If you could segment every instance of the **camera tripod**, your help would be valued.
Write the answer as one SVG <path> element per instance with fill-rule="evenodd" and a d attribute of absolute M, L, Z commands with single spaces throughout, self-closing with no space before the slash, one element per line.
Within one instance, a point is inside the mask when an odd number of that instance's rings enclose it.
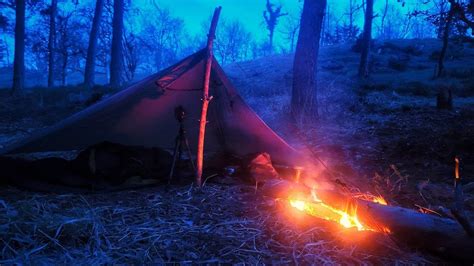
<path fill-rule="evenodd" d="M 196 171 L 196 169 L 192 158 L 192 154 L 187 137 L 186 136 L 186 132 L 184 128 L 184 124 L 185 112 L 183 106 L 178 106 L 175 110 L 175 116 L 179 123 L 179 127 L 178 134 L 175 139 L 175 143 L 173 155 L 173 159 L 170 171 L 168 183 L 170 183 L 175 171 L 176 166 L 177 162 L 182 159 L 183 145 L 186 150 L 191 165 L 193 170 Z"/>

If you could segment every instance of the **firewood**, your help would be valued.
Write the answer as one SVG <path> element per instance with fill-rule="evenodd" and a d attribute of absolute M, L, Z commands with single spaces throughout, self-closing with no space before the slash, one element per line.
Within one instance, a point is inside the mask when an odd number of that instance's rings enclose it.
<path fill-rule="evenodd" d="M 335 208 L 342 209 L 350 207 L 356 209 L 357 215 L 360 221 L 371 228 L 384 228 L 390 230 L 389 236 L 400 243 L 403 243 L 412 247 L 426 249 L 455 259 L 473 261 L 474 239 L 469 236 L 462 227 L 454 220 L 433 215 L 420 213 L 414 210 L 400 207 L 383 205 L 359 199 L 353 198 L 349 195 L 329 190 L 317 190 L 318 198 L 327 204 Z M 289 195 L 299 195 L 304 199 L 310 199 L 311 189 L 303 185 L 285 181 L 273 181 L 265 183 L 261 188 L 260 192 L 267 196 L 275 198 L 288 198 Z"/>

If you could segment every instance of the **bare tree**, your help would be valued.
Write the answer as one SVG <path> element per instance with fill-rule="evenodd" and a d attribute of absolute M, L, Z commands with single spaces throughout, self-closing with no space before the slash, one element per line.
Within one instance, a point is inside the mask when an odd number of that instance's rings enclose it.
<path fill-rule="evenodd" d="M 67 83 L 67 77 L 69 72 L 76 71 L 79 67 L 78 58 L 82 58 L 85 54 L 85 47 L 82 45 L 83 43 L 81 28 L 82 30 L 84 26 L 74 19 L 74 10 L 60 15 L 58 14 L 57 23 L 58 44 L 56 49 L 58 56 L 58 62 L 60 62 L 59 68 L 61 76 L 61 83 L 64 87 Z M 76 62 L 74 67 L 75 60 Z"/>
<path fill-rule="evenodd" d="M 102 14 L 104 4 L 104 0 L 96 0 L 96 4 L 90 33 L 89 37 L 89 41 L 87 53 L 85 69 L 84 78 L 84 86 L 89 89 L 93 87 L 95 82 L 95 70 L 97 51 L 98 36 Z"/>
<path fill-rule="evenodd" d="M 433 2 L 436 8 L 438 13 L 437 26 L 437 34 L 438 38 L 442 39 L 443 37 L 444 32 L 446 24 L 448 11 L 447 12 L 447 7 L 448 3 L 447 0 L 438 0 Z"/>
<path fill-rule="evenodd" d="M 140 44 L 144 49 L 140 53 L 147 53 L 146 62 L 150 65 L 151 71 L 155 72 L 177 61 L 179 57 L 179 54 L 182 49 L 185 42 L 186 35 L 184 32 L 184 22 L 181 18 L 173 17 L 169 9 L 156 7 L 143 15 L 143 20 L 141 23 L 141 32 L 136 37 L 140 40 Z M 191 43 L 199 45 L 199 49 L 202 48 L 196 40 L 192 40 Z M 190 49 L 194 52 L 196 49 Z"/>
<path fill-rule="evenodd" d="M 321 31 L 326 5 L 326 0 L 305 0 L 302 13 L 298 41 L 296 47 L 295 58 L 293 68 L 293 83 L 291 103 L 293 117 L 300 121 L 304 118 L 314 119 L 318 117 L 317 90 L 317 84 L 316 80 L 317 70 L 317 62 L 319 51 Z"/>
<path fill-rule="evenodd" d="M 271 0 L 267 0 L 266 5 L 266 9 L 263 13 L 267 28 L 269 31 L 269 47 L 268 45 L 270 52 L 273 48 L 273 40 L 275 29 L 279 21 L 280 17 L 288 15 L 288 13 L 282 13 L 282 6 L 280 5 L 276 7 L 274 7 L 276 6 L 269 1 Z"/>
<path fill-rule="evenodd" d="M 349 33 L 350 36 L 354 36 L 356 39 L 357 31 L 358 31 L 357 28 L 358 28 L 355 24 L 356 15 L 358 11 L 364 7 L 364 5 L 362 4 L 358 5 L 356 2 L 356 0 L 349 0 L 349 9 L 347 13 L 346 14 L 348 15 L 349 23 L 348 28 L 350 32 Z"/>
<path fill-rule="evenodd" d="M 11 90 L 12 94 L 23 90 L 24 86 L 24 82 L 25 66 L 24 62 L 25 44 L 25 13 L 26 9 L 25 4 L 25 0 L 16 0 L 16 4 L 15 8 L 16 12 L 15 37 L 14 65 L 13 76 L 13 85 Z"/>
<path fill-rule="evenodd" d="M 124 41 L 123 39 L 124 49 L 124 57 L 125 73 L 128 81 L 130 81 L 134 79 L 136 71 L 140 61 L 140 57 L 139 48 L 136 36 L 132 33 L 129 33 L 124 35 Z"/>
<path fill-rule="evenodd" d="M 455 0 L 448 0 L 450 7 L 448 13 L 444 22 L 444 29 L 442 37 L 442 41 L 443 43 L 442 47 L 438 61 L 437 77 L 439 77 L 443 74 L 444 70 L 444 62 L 448 46 L 450 30 L 453 23 L 455 17 L 460 21 L 461 21 L 467 25 L 467 27 L 471 28 L 473 35 L 474 33 L 474 22 L 467 17 L 466 13 L 471 11 L 472 6 L 471 5 L 472 3 L 467 4 L 463 4 Z"/>
<path fill-rule="evenodd" d="M 114 0 L 113 28 L 112 42 L 111 47 L 110 77 L 110 86 L 117 88 L 123 86 L 123 80 L 122 76 L 124 67 L 123 66 L 123 42 L 122 44 L 123 36 L 123 29 L 124 21 L 123 23 L 124 11 L 124 0 Z"/>
<path fill-rule="evenodd" d="M 236 20 L 230 21 L 221 20 L 221 26 L 217 30 L 216 34 L 217 36 L 214 44 L 217 57 L 223 65 L 230 63 L 247 59 L 250 53 L 252 37 L 251 33 L 246 30 L 243 24 Z"/>
<path fill-rule="evenodd" d="M 285 39 L 289 42 L 289 50 L 290 52 L 294 52 L 295 46 L 296 40 L 297 42 L 298 33 L 300 26 L 300 19 L 297 18 L 293 16 L 288 16 L 285 22 L 284 29 L 282 32 L 286 35 Z"/>
<path fill-rule="evenodd" d="M 49 27 L 48 50 L 48 80 L 47 84 L 48 88 L 52 88 L 54 86 L 55 76 L 54 77 L 55 69 L 55 60 L 56 38 L 56 27 L 57 5 L 57 0 L 52 0 L 48 11 L 49 13 Z"/>
<path fill-rule="evenodd" d="M 385 19 L 386 19 L 389 7 L 389 0 L 385 0 L 385 2 L 381 18 L 381 20 L 379 32 L 379 36 L 383 38 L 385 34 Z"/>
<path fill-rule="evenodd" d="M 113 30 L 112 26 L 113 14 L 113 3 L 109 1 L 105 1 L 99 29 L 97 50 L 96 63 L 96 68 L 95 75 L 100 74 L 104 75 L 105 81 L 110 80 L 110 61 L 111 53 L 110 49 L 112 41 Z M 96 69 L 99 68 L 99 70 Z"/>
<path fill-rule="evenodd" d="M 1 46 L 0 55 L 2 58 L 5 66 L 10 66 L 10 61 L 9 46 L 6 39 L 7 37 L 7 29 L 9 25 L 9 23 L 7 17 L 1 14 L 0 15 L 0 30 L 2 31 L 2 35 L 3 37 L 0 41 Z"/>
<path fill-rule="evenodd" d="M 366 0 L 366 7 L 364 23 L 364 30 L 362 36 L 362 47 L 360 63 L 358 73 L 359 77 L 367 77 L 369 74 L 369 70 L 368 68 L 369 62 L 368 62 L 372 37 L 372 28 L 373 14 L 373 10 L 374 0 Z"/>

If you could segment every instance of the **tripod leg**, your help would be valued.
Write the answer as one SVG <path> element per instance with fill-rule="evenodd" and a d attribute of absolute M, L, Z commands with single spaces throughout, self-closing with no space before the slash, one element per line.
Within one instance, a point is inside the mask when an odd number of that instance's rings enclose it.
<path fill-rule="evenodd" d="M 173 176 L 176 165 L 178 159 L 180 147 L 181 145 L 179 139 L 177 138 L 175 143 L 175 147 L 173 155 L 173 159 L 171 167 L 169 176 L 168 183 L 170 183 Z"/>
<path fill-rule="evenodd" d="M 191 163 L 193 170 L 196 171 L 196 167 L 195 166 L 192 158 L 192 154 L 187 138 L 184 138 L 184 142 L 187 150 L 189 159 Z"/>

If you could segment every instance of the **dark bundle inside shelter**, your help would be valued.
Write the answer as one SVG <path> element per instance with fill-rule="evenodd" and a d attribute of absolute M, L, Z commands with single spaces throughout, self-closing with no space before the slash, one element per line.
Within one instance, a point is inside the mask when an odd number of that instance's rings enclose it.
<path fill-rule="evenodd" d="M 60 192 L 59 188 L 66 191 L 71 190 L 105 190 L 121 185 L 131 178 L 135 177 L 140 178 L 135 185 L 148 182 L 141 182 L 141 179 L 155 180 L 154 184 L 164 180 L 169 172 L 171 161 L 171 156 L 168 152 L 158 148 L 147 148 L 135 146 L 128 146 L 107 142 L 103 142 L 92 146 L 80 152 L 76 158 L 71 160 L 56 157 L 32 160 L 8 157 L 0 157 L 0 166 L 2 170 L 0 177 L 2 183 L 11 184 L 34 190 Z"/>

